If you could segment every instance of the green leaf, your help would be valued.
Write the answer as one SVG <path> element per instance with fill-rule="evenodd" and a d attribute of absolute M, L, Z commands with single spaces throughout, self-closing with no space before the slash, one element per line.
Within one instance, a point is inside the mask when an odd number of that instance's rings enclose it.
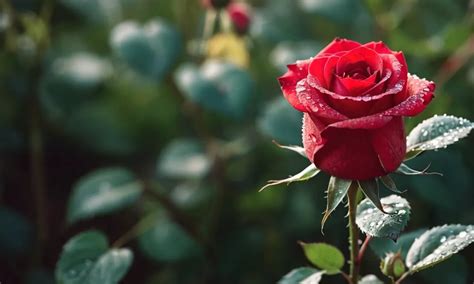
<path fill-rule="evenodd" d="M 333 0 L 329 1 L 313 0 L 297 0 L 298 3 L 303 11 L 316 14 L 327 18 L 338 23 L 348 25 L 354 20 L 355 15 L 358 15 L 362 9 L 358 1 L 344 0 Z"/>
<path fill-rule="evenodd" d="M 332 176 L 329 181 L 327 192 L 327 204 L 325 212 L 321 222 L 321 231 L 323 231 L 324 225 L 330 215 L 337 207 L 342 201 L 346 195 L 351 185 L 352 181 L 338 178 Z"/>
<path fill-rule="evenodd" d="M 112 31 L 110 38 L 110 43 L 113 50 L 117 55 L 122 60 L 135 71 L 153 80 L 160 80 L 166 74 L 175 62 L 181 51 L 181 38 L 175 28 L 160 19 L 153 19 L 145 24 L 143 27 L 133 21 L 128 21 L 118 24 Z"/>
<path fill-rule="evenodd" d="M 181 226 L 169 219 L 167 215 L 163 212 L 157 212 L 148 217 L 153 223 L 152 227 L 138 238 L 139 247 L 144 254 L 151 259 L 160 262 L 174 262 L 190 258 L 195 256 L 201 252 L 199 245 Z"/>
<path fill-rule="evenodd" d="M 188 63 L 179 67 L 175 74 L 174 78 L 178 88 L 187 98 L 205 108 L 233 118 L 243 118 L 247 112 L 249 105 L 254 93 L 254 83 L 248 72 L 230 63 L 213 60 L 208 60 L 199 68 L 193 64 Z"/>
<path fill-rule="evenodd" d="M 69 224 L 76 222 L 80 220 L 111 213 L 131 205 L 138 199 L 142 191 L 142 186 L 131 172 L 122 168 L 104 168 L 90 173 L 79 180 L 74 186 L 68 205 L 67 220 Z"/>
<path fill-rule="evenodd" d="M 313 41 L 305 41 L 291 42 L 285 41 L 280 43 L 271 51 L 270 55 L 270 59 L 271 63 L 283 73 L 287 72 L 287 67 L 288 63 L 293 62 L 311 57 L 318 53 L 318 51 L 322 48 L 321 44 L 317 43 Z"/>
<path fill-rule="evenodd" d="M 306 158 L 307 157 L 306 154 L 304 147 L 293 145 L 287 145 L 289 146 L 282 145 L 275 141 L 273 141 L 274 144 L 283 149 L 289 150 L 297 153 Z"/>
<path fill-rule="evenodd" d="M 120 0 L 84 0 L 80 1 L 72 0 L 59 0 L 63 5 L 74 11 L 81 16 L 86 19 L 94 23 L 111 23 L 117 20 L 121 16 L 122 6 Z"/>
<path fill-rule="evenodd" d="M 409 249 L 413 242 L 418 237 L 426 231 L 426 229 L 421 229 L 402 234 L 397 240 L 396 243 L 392 240 L 384 238 L 373 238 L 370 242 L 370 247 L 375 253 L 378 257 L 382 259 L 389 253 L 394 253 L 401 252 L 402 258 L 405 259 Z"/>
<path fill-rule="evenodd" d="M 199 141 L 192 139 L 178 139 L 171 142 L 162 152 L 158 161 L 158 172 L 166 176 L 174 178 L 192 178 L 194 179 L 201 178 L 208 173 L 211 165 L 211 161 L 207 156 L 203 147 Z"/>
<path fill-rule="evenodd" d="M 96 283 L 107 284 L 113 284 L 118 283 L 128 270 L 133 260 L 133 253 L 128 249 L 109 249 L 106 237 L 101 233 L 97 231 L 88 231 L 80 234 L 69 240 L 64 246 L 59 260 L 57 264 L 55 273 L 57 282 L 61 284 L 92 284 Z"/>
<path fill-rule="evenodd" d="M 393 240 L 396 240 L 406 225 L 409 219 L 411 209 L 407 201 L 402 197 L 395 195 L 391 195 L 381 199 L 381 203 L 384 209 L 388 214 L 385 214 L 375 208 L 374 204 L 368 198 L 363 200 L 357 207 L 356 222 L 360 229 L 365 233 L 372 236 L 379 237 L 389 238 Z"/>
<path fill-rule="evenodd" d="M 257 125 L 260 131 L 269 137 L 287 144 L 297 144 L 301 142 L 302 114 L 296 110 L 282 97 L 277 97 L 276 99 L 267 104 L 258 120 Z"/>
<path fill-rule="evenodd" d="M 267 185 L 263 186 L 259 191 L 262 191 L 267 188 L 273 186 L 283 184 L 289 184 L 293 182 L 305 181 L 310 179 L 317 175 L 320 171 L 314 164 L 311 164 L 299 173 L 295 175 L 285 179 L 279 180 L 269 180 Z"/>
<path fill-rule="evenodd" d="M 416 239 L 410 248 L 407 255 L 406 262 L 407 266 L 412 274 L 413 273 L 425 269 L 445 260 L 463 249 L 474 242 L 474 226 L 470 225 L 443 225 L 445 226 L 436 227 L 429 230 Z"/>
<path fill-rule="evenodd" d="M 466 119 L 445 115 L 440 116 L 436 115 L 424 121 L 416 126 L 407 137 L 407 152 L 415 152 L 445 148 L 450 145 L 467 136 L 474 127 L 474 123 L 473 123 Z"/>
<path fill-rule="evenodd" d="M 367 275 L 363 277 L 359 280 L 358 284 L 383 284 L 385 283 L 380 280 L 374 275 Z"/>
<path fill-rule="evenodd" d="M 324 243 L 305 243 L 301 242 L 304 252 L 308 260 L 314 265 L 319 268 L 323 270 L 330 275 L 339 273 L 345 262 L 344 256 L 341 251 L 337 248 L 331 245 Z"/>
<path fill-rule="evenodd" d="M 90 100 L 86 104 L 79 105 L 66 115 L 62 125 L 66 134 L 71 137 L 78 146 L 89 148 L 101 154 L 116 155 L 128 155 L 137 151 L 137 142 L 133 140 L 133 134 L 129 131 L 124 124 L 123 114 L 111 105 L 103 101 L 94 101 Z"/>
<path fill-rule="evenodd" d="M 402 191 L 398 190 L 398 189 L 395 182 L 393 180 L 389 175 L 385 175 L 387 176 L 382 176 L 379 178 L 386 187 L 390 190 L 397 193 L 405 193 Z"/>
<path fill-rule="evenodd" d="M 292 270 L 281 279 L 278 282 L 278 284 L 318 284 L 320 281 L 324 272 L 325 271 L 320 271 L 316 269 L 308 267 L 301 267 Z"/>
<path fill-rule="evenodd" d="M 110 77 L 113 70 L 111 65 L 108 61 L 93 54 L 83 52 L 80 52 L 69 55 L 55 58 L 49 66 L 41 80 L 40 87 L 40 102 L 47 119 L 60 124 L 72 114 L 70 113 L 91 99 L 91 95 L 97 90 L 100 84 Z"/>
<path fill-rule="evenodd" d="M 132 262 L 133 258 L 133 253 L 128 249 L 112 249 L 100 257 L 96 262 L 96 263 L 90 271 L 89 274 L 90 283 L 118 283 L 125 275 Z"/>
<path fill-rule="evenodd" d="M 367 180 L 365 181 L 358 181 L 359 188 L 361 189 L 364 194 L 373 204 L 376 207 L 381 211 L 385 213 L 386 213 L 380 201 L 379 192 L 379 187 L 377 181 L 378 180 Z"/>

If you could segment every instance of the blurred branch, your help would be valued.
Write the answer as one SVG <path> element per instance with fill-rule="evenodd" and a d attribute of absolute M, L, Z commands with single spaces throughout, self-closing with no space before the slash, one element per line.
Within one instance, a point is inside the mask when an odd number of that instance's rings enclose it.
<path fill-rule="evenodd" d="M 42 75 L 42 64 L 44 54 L 49 45 L 49 41 L 50 27 L 49 23 L 53 13 L 54 4 L 54 0 L 45 0 L 41 9 L 40 15 L 46 28 L 45 38 L 40 41 L 35 59 L 31 68 L 30 76 L 31 80 L 30 86 L 29 109 L 29 129 L 30 155 L 31 185 L 33 193 L 36 211 L 36 220 L 39 239 L 36 251 L 37 262 L 41 260 L 43 252 L 43 245 L 48 238 L 49 226 L 47 212 L 48 208 L 46 194 L 44 162 L 44 152 L 41 109 L 39 99 L 39 86 Z"/>
<path fill-rule="evenodd" d="M 162 187 L 155 181 L 146 181 L 144 184 L 145 193 L 158 201 L 170 214 L 173 219 L 182 226 L 185 230 L 189 234 L 195 239 L 202 244 L 204 243 L 204 240 L 195 226 L 191 219 L 174 204 L 168 197 L 164 195 L 159 193 L 159 191 Z"/>
<path fill-rule="evenodd" d="M 217 262 L 215 252 L 211 242 L 203 237 L 201 233 L 195 225 L 191 218 L 183 212 L 166 196 L 160 193 L 161 185 L 157 182 L 153 180 L 149 180 L 144 183 L 145 193 L 157 200 L 168 212 L 173 220 L 177 223 L 195 240 L 204 248 L 204 252 L 207 259 L 210 263 L 211 268 L 210 269 L 211 278 L 215 277 L 214 275 Z M 116 241 L 115 244 L 119 245 L 137 236 L 147 228 L 139 223 L 123 236 Z M 204 281 L 204 283 L 208 283 L 208 281 Z"/>
<path fill-rule="evenodd" d="M 474 54 L 474 35 L 471 35 L 466 41 L 466 42 L 459 47 L 442 65 L 435 76 L 434 80 L 439 87 L 446 83 L 455 73 L 465 65 Z"/>
<path fill-rule="evenodd" d="M 171 77 L 167 79 L 171 87 L 180 99 L 184 114 L 192 124 L 193 127 L 197 135 L 206 146 L 206 152 L 213 162 L 212 164 L 211 173 L 216 189 L 214 204 L 211 208 L 209 222 L 209 235 L 212 236 L 214 235 L 222 207 L 226 189 L 224 172 L 225 174 L 225 159 L 220 152 L 219 144 L 211 134 L 205 122 L 202 118 L 202 110 L 196 105 L 185 98 L 175 84 Z"/>
<path fill-rule="evenodd" d="M 126 232 L 113 243 L 112 247 L 119 248 L 123 246 L 132 240 L 138 237 L 147 231 L 155 224 L 155 220 L 153 215 L 145 217 L 136 224 L 129 230 Z"/>
<path fill-rule="evenodd" d="M 0 0 L 0 6 L 4 12 L 7 18 L 7 21 L 9 21 L 8 25 L 5 31 L 5 48 L 10 51 L 12 52 L 15 50 L 16 44 L 15 45 L 16 37 L 16 32 L 14 28 L 14 24 L 16 17 L 15 13 L 13 9 L 7 0 Z"/>

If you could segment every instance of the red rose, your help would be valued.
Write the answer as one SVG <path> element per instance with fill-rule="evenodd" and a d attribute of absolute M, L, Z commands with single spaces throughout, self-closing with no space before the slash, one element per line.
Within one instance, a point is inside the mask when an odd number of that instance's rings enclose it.
<path fill-rule="evenodd" d="M 423 111 L 432 98 L 435 87 L 434 83 L 409 74 L 403 53 L 391 51 L 383 42 L 372 42 L 364 44 L 344 39 L 336 39 L 313 58 L 288 65 L 288 71 L 279 80 L 284 96 L 293 107 L 304 113 L 303 126 L 303 144 L 308 158 L 320 169 L 335 177 L 356 180 L 365 180 L 385 175 L 396 170 L 403 160 L 406 150 L 406 141 L 402 116 L 414 116 Z"/>

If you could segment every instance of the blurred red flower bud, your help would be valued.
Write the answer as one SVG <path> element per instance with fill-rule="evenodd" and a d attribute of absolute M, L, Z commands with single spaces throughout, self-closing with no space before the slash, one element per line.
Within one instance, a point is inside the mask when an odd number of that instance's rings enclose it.
<path fill-rule="evenodd" d="M 251 19 L 251 10 L 249 6 L 243 3 L 231 3 L 227 8 L 227 12 L 235 29 L 239 34 L 243 34 L 247 32 L 250 25 Z"/>

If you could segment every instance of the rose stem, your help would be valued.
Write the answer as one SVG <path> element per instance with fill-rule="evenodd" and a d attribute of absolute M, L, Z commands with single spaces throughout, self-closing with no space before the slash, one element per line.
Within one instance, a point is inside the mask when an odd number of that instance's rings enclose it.
<path fill-rule="evenodd" d="M 348 200 L 348 207 L 349 229 L 349 237 L 350 259 L 350 277 L 353 284 L 358 283 L 359 266 L 358 257 L 359 252 L 358 240 L 358 236 L 359 232 L 357 226 L 355 222 L 356 213 L 357 199 L 358 186 L 357 182 L 352 182 L 352 183 L 347 194 Z"/>
<path fill-rule="evenodd" d="M 363 244 L 362 245 L 359 250 L 359 253 L 357 259 L 357 263 L 360 267 L 360 265 L 364 256 L 366 250 L 373 236 L 367 235 L 365 239 Z"/>

